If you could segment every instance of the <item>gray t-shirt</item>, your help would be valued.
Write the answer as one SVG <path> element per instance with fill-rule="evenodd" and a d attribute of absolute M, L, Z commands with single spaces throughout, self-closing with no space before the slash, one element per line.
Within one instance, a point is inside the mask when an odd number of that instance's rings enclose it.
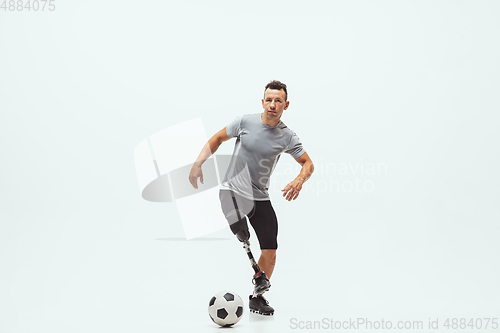
<path fill-rule="evenodd" d="M 257 114 L 250 114 L 239 117 L 226 126 L 226 133 L 230 138 L 237 137 L 232 158 L 223 182 L 220 189 L 230 189 L 247 198 L 260 201 L 269 200 L 269 195 L 268 190 L 270 177 L 280 157 L 283 152 L 290 154 L 294 158 L 298 158 L 305 152 L 298 136 L 281 121 L 275 126 L 270 126 L 263 123 L 261 117 L 261 113 Z"/>

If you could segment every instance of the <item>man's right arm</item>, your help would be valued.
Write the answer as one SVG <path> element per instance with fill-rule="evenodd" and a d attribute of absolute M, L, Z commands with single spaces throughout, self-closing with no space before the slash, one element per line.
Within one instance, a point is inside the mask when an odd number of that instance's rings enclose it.
<path fill-rule="evenodd" d="M 218 132 L 210 138 L 203 148 L 195 162 L 190 172 L 189 177 L 189 181 L 196 190 L 198 188 L 197 179 L 200 178 L 200 181 L 203 185 L 203 175 L 201 167 L 204 162 L 212 155 L 216 152 L 219 146 L 224 142 L 230 139 L 227 134 L 226 128 L 224 128 Z"/>

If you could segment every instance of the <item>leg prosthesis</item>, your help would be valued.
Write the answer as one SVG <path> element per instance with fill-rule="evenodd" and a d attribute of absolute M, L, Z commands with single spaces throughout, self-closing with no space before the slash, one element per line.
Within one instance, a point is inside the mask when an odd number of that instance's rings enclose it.
<path fill-rule="evenodd" d="M 250 243 L 249 241 L 250 235 L 246 218 L 246 216 L 241 217 L 237 209 L 238 216 L 239 220 L 236 222 L 230 225 L 231 230 L 236 236 L 239 241 L 243 243 L 243 247 L 245 250 L 255 273 L 253 277 L 252 281 L 255 286 L 254 288 L 254 292 L 256 295 L 260 295 L 269 290 L 271 285 L 267 276 L 260 268 L 254 258 L 250 248 Z M 236 205 L 236 202 L 233 203 Z"/>

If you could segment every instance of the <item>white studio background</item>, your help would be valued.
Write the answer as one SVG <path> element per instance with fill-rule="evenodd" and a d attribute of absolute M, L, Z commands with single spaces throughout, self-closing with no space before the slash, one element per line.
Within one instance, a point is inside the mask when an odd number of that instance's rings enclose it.
<path fill-rule="evenodd" d="M 283 156 L 272 180 L 272 199 L 280 221 L 280 248 L 274 286 L 289 285 L 291 290 L 277 289 L 274 304 L 280 305 L 280 295 L 307 308 L 273 320 L 277 332 L 290 329 L 290 316 L 312 320 L 330 316 L 429 317 L 500 317 L 500 269 L 498 265 L 500 225 L 499 126 L 500 56 L 500 3 L 493 1 L 257 1 L 248 3 L 229 1 L 54 1 L 55 11 L 0 10 L 0 332 L 157 332 L 181 325 L 182 307 L 198 296 L 205 303 L 192 306 L 205 310 L 210 294 L 243 275 L 230 269 L 232 264 L 251 274 L 232 235 L 227 230 L 201 241 L 185 242 L 177 211 L 173 205 L 148 203 L 140 198 L 133 160 L 134 147 L 153 132 L 201 116 L 209 137 L 240 114 L 260 112 L 264 84 L 276 78 L 289 86 L 290 107 L 281 119 L 300 136 L 317 170 L 296 202 L 289 203 L 280 198 L 280 186 L 293 179 L 298 170 L 290 156 Z M 204 311 L 202 319 L 191 314 L 198 330 L 215 328 Z M 310 280 L 308 291 L 296 295 L 296 284 Z M 220 153 L 231 153 L 234 140 L 222 146 Z M 213 265 L 219 277 L 210 274 Z"/>

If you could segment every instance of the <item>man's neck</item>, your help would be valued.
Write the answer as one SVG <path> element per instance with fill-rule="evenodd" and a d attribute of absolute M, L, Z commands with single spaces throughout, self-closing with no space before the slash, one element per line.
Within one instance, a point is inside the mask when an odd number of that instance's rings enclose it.
<path fill-rule="evenodd" d="M 277 125 L 280 121 L 280 118 L 279 118 L 275 120 L 269 120 L 265 117 L 265 113 L 263 112 L 261 115 L 262 122 L 267 125 L 273 127 Z"/>

